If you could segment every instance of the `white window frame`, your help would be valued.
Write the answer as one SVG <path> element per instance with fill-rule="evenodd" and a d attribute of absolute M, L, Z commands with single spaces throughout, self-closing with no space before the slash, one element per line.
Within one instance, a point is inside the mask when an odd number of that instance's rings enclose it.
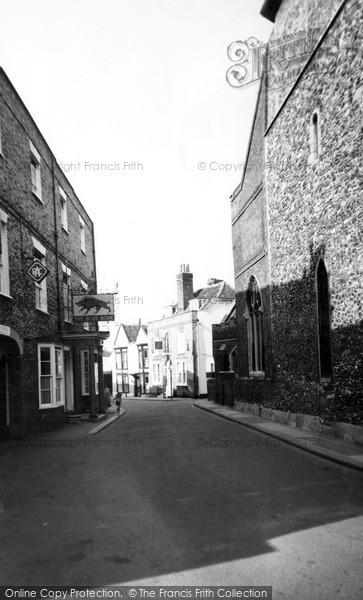
<path fill-rule="evenodd" d="M 42 344 L 38 344 L 38 379 L 39 401 L 39 410 L 59 407 L 65 405 L 64 359 L 64 354 L 63 347 L 55 344 Z M 42 375 L 41 370 L 41 351 L 44 347 L 50 350 L 50 374 Z M 48 377 L 50 380 L 50 388 L 51 401 L 47 403 L 42 403 L 42 386 L 41 388 L 42 377 Z M 59 350 L 61 359 L 60 363 L 57 363 L 56 357 Z M 60 390 L 60 401 L 57 401 L 57 390 Z M 60 364 L 60 376 L 57 370 L 57 364 Z"/>
<path fill-rule="evenodd" d="M 67 196 L 63 189 L 59 185 L 59 190 L 61 206 L 61 221 L 62 229 L 67 233 L 69 233 L 68 228 L 68 206 L 67 202 L 68 202 Z"/>
<path fill-rule="evenodd" d="M 40 312 L 48 313 L 47 294 L 47 277 L 40 283 L 35 283 L 35 299 L 36 309 L 42 311 Z M 34 258 L 36 258 L 46 267 L 46 250 L 44 246 L 34 238 L 32 238 L 34 250 Z M 39 256 L 36 255 L 39 254 Z"/>
<path fill-rule="evenodd" d="M 67 285 L 65 285 L 63 281 L 63 291 L 64 313 L 64 320 L 70 323 L 72 322 L 71 305 L 71 269 L 62 263 L 63 278 L 65 274 L 67 278 Z"/>
<path fill-rule="evenodd" d="M 79 215 L 80 236 L 81 251 L 85 254 L 86 254 L 86 248 L 85 229 L 85 222 L 81 216 Z"/>
<path fill-rule="evenodd" d="M 187 383 L 186 361 L 178 361 L 176 362 L 177 370 L 177 386 L 185 386 Z"/>
<path fill-rule="evenodd" d="M 3 143 L 2 128 L 0 123 L 0 156 L 4 156 L 3 151 Z"/>
<path fill-rule="evenodd" d="M 87 349 L 81 349 L 81 378 L 82 392 L 82 396 L 89 396 L 90 392 L 90 371 L 89 350 Z M 85 369 L 87 365 L 88 370 Z"/>
<path fill-rule="evenodd" d="M 41 157 L 39 153 L 32 142 L 29 141 L 30 145 L 31 165 L 31 180 L 32 192 L 36 197 L 36 198 L 42 202 L 41 170 Z M 33 172 L 33 165 L 35 167 Z M 33 174 L 34 172 L 34 181 L 33 178 Z"/>
<path fill-rule="evenodd" d="M 153 363 L 153 376 L 154 384 L 159 385 L 161 382 L 161 363 L 159 362 L 155 363 Z"/>
<path fill-rule="evenodd" d="M 8 215 L 4 211 L 0 209 L 0 294 L 10 297 L 9 266 L 9 259 L 8 236 Z"/>

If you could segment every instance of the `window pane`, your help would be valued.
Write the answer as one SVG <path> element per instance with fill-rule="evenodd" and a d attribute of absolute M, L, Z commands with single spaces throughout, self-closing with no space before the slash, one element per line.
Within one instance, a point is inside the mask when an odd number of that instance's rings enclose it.
<path fill-rule="evenodd" d="M 41 404 L 51 404 L 52 399 L 51 398 L 51 384 L 52 378 L 50 377 L 46 377 L 42 376 L 41 379 Z"/>
<path fill-rule="evenodd" d="M 40 353 L 41 351 L 41 375 L 50 375 L 51 373 L 51 355 L 50 348 L 46 348 L 42 347 Z"/>
<path fill-rule="evenodd" d="M 55 350 L 55 357 L 56 373 L 56 377 L 60 377 L 60 379 L 63 375 L 62 354 L 62 350 L 57 348 Z"/>

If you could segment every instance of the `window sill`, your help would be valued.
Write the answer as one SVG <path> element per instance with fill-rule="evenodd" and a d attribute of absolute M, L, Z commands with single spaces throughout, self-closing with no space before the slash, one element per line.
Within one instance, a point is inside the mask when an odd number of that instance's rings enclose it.
<path fill-rule="evenodd" d="M 7 298 L 11 300 L 14 298 L 8 294 L 4 292 L 1 292 L 0 290 L 0 296 Z"/>
<path fill-rule="evenodd" d="M 69 230 L 67 229 L 62 225 L 62 231 L 68 235 L 69 235 Z"/>
<path fill-rule="evenodd" d="M 37 200 L 38 201 L 42 204 L 44 204 L 43 199 L 42 201 L 42 197 L 32 190 L 32 194 Z"/>
<path fill-rule="evenodd" d="M 41 405 L 39 406 L 39 410 L 52 409 L 60 408 L 65 406 L 65 404 L 64 402 L 56 405 L 50 404 L 45 405 Z"/>
<path fill-rule="evenodd" d="M 249 377 L 252 379 L 265 379 L 265 372 L 250 372 Z"/>
<path fill-rule="evenodd" d="M 81 248 L 81 251 L 86 257 L 87 255 L 86 251 Z"/>
<path fill-rule="evenodd" d="M 36 310 L 40 313 L 45 314 L 43 315 L 48 315 L 49 317 L 49 313 L 48 310 L 44 310 L 37 307 L 36 306 Z"/>

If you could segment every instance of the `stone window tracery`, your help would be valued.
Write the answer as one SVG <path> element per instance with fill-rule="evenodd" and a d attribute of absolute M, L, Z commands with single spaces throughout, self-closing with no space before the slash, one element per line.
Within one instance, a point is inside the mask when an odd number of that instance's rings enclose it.
<path fill-rule="evenodd" d="M 245 318 L 247 322 L 248 350 L 249 366 L 249 374 L 264 373 L 265 368 L 264 349 L 263 320 L 263 307 L 261 293 L 256 278 L 251 276 L 246 294 L 246 305 Z"/>

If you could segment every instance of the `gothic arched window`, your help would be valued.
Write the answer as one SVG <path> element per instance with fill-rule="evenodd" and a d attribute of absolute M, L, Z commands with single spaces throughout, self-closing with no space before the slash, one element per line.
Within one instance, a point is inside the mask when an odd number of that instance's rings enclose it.
<path fill-rule="evenodd" d="M 330 322 L 330 312 L 329 289 L 328 275 L 324 261 L 320 259 L 316 270 L 317 295 L 318 334 L 319 366 L 320 378 L 330 378 L 332 375 L 332 360 L 331 345 Z"/>
<path fill-rule="evenodd" d="M 321 151 L 320 144 L 320 114 L 317 108 L 313 113 L 311 118 L 310 125 L 310 146 L 309 163 L 315 162 L 318 158 Z"/>
<path fill-rule="evenodd" d="M 249 369 L 250 373 L 260 373 L 265 371 L 263 328 L 263 310 L 261 294 L 256 278 L 251 276 L 246 295 L 246 310 L 245 317 L 247 321 L 248 348 L 249 362 Z"/>

